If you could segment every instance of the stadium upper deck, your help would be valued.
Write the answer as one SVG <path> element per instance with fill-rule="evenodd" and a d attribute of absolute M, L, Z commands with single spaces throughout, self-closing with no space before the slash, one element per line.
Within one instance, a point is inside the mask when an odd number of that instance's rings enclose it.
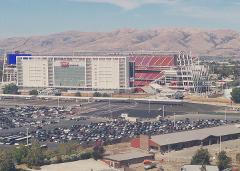
<path fill-rule="evenodd" d="M 167 67 L 176 66 L 176 62 L 175 57 L 174 55 L 170 56 L 171 55 L 154 55 L 152 56 L 150 55 L 136 56 L 135 55 L 130 57 L 130 61 L 135 62 L 135 66 L 137 70 L 142 70 L 140 69 L 149 70 L 157 70 L 162 68 L 163 67 Z"/>

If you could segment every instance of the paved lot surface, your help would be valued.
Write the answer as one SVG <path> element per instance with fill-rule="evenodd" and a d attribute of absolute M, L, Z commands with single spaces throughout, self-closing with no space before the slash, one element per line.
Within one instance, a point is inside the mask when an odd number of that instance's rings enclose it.
<path fill-rule="evenodd" d="M 77 105 L 81 105 L 81 109 L 78 114 L 98 116 L 117 116 L 123 113 L 129 113 L 130 116 L 149 117 L 155 117 L 162 114 L 163 104 L 159 103 L 157 104 L 152 102 L 148 103 L 149 102 L 142 103 L 133 101 L 121 102 L 92 102 L 90 103 L 73 100 L 60 100 L 58 103 L 58 100 L 52 100 L 50 99 L 46 100 L 42 99 L 32 100 L 20 99 L 22 100 L 16 99 L 5 99 L 0 101 L 0 106 L 16 106 L 14 105 L 25 106 L 27 105 L 32 106 L 58 106 L 71 107 Z M 221 107 L 212 105 L 200 104 L 184 102 L 182 105 L 165 105 L 165 115 L 173 115 L 173 113 L 179 114 L 194 113 L 202 113 L 206 114 L 215 113 L 223 113 L 224 107 Z"/>

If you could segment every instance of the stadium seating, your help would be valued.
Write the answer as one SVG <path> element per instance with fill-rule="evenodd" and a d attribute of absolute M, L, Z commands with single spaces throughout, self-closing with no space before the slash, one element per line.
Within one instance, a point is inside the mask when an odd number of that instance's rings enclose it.
<path fill-rule="evenodd" d="M 174 66 L 174 56 L 132 56 L 130 59 L 131 62 L 135 62 L 135 66 L 152 67 L 159 67 Z"/>
<path fill-rule="evenodd" d="M 174 56 L 168 55 L 156 55 L 158 56 L 150 55 L 149 56 L 145 55 L 146 56 L 134 56 L 130 57 L 130 61 L 135 63 L 135 77 L 134 86 L 137 87 L 145 86 L 150 84 L 151 82 L 160 78 L 164 75 L 163 68 L 170 67 L 175 67 Z"/>

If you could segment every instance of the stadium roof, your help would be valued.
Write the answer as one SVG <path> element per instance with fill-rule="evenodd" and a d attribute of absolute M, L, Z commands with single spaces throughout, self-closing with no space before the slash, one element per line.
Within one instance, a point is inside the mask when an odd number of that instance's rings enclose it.
<path fill-rule="evenodd" d="M 73 52 L 74 57 L 75 56 L 79 56 L 83 55 L 90 56 L 94 55 L 98 56 L 113 55 L 160 55 L 169 54 L 167 55 L 172 54 L 178 54 L 181 52 L 177 51 L 157 51 L 159 50 L 153 51 L 144 50 L 138 51 L 128 51 L 118 50 L 120 51 L 116 50 L 117 51 L 111 50 L 107 50 L 105 51 L 77 51 Z"/>
<path fill-rule="evenodd" d="M 131 151 L 127 153 L 124 153 L 111 155 L 104 157 L 106 159 L 116 161 L 124 161 L 133 159 L 140 158 L 144 157 L 153 156 L 153 154 L 149 154 L 144 152 L 133 150 L 135 151 Z"/>
<path fill-rule="evenodd" d="M 201 129 L 188 131 L 174 133 L 158 135 L 150 137 L 154 142 L 162 146 L 165 145 L 174 144 L 178 143 L 191 141 L 198 140 L 203 140 L 210 136 L 214 136 L 218 137 L 226 135 L 236 134 L 240 134 L 240 129 L 239 125 L 225 125 L 227 126 L 222 126 L 210 128 Z"/>

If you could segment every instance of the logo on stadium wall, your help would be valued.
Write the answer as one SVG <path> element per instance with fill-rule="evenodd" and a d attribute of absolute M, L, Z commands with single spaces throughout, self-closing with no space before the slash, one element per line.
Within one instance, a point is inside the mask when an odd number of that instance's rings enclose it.
<path fill-rule="evenodd" d="M 65 67 L 63 68 L 69 67 L 69 61 L 67 61 L 63 60 L 65 61 L 60 61 L 61 67 Z"/>

